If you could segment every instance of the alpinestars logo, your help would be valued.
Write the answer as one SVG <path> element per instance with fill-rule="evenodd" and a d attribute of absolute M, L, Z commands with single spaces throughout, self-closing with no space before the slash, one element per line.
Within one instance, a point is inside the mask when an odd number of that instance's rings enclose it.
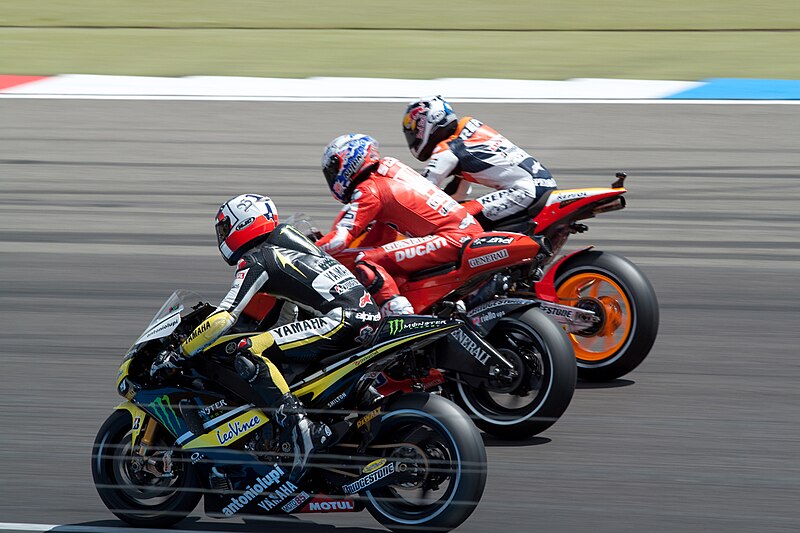
<path fill-rule="evenodd" d="M 359 299 L 359 307 L 362 308 L 366 307 L 369 304 L 373 303 L 373 302 L 369 293 L 365 291 L 363 296 Z"/>

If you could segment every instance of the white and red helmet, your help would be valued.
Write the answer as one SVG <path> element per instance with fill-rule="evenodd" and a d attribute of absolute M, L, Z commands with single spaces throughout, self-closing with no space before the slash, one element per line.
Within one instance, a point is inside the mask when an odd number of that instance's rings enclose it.
<path fill-rule="evenodd" d="M 456 128 L 458 119 L 451 106 L 440 96 L 433 96 L 420 99 L 410 103 L 407 108 L 402 121 L 403 132 L 412 155 L 420 161 L 425 161 L 430 158 L 436 145 L 452 134 Z"/>
<path fill-rule="evenodd" d="M 354 184 L 353 180 L 368 166 L 376 162 L 381 158 L 378 149 L 378 142 L 369 135 L 353 133 L 339 136 L 329 143 L 324 151 L 321 166 L 327 183 L 335 199 L 343 203 L 349 202 L 349 196 L 352 192 Z"/>
<path fill-rule="evenodd" d="M 274 229 L 278 224 L 278 215 L 276 206 L 269 197 L 256 194 L 243 194 L 232 198 L 222 205 L 217 212 L 215 228 L 220 251 L 228 264 L 233 266 L 245 252 L 265 239 Z"/>

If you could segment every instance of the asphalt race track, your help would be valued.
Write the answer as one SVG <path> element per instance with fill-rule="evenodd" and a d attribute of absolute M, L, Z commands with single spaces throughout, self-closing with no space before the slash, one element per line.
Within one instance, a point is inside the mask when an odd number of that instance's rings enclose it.
<path fill-rule="evenodd" d="M 490 463 L 489 482 L 481 504 L 459 531 L 797 531 L 800 527 L 800 411 L 798 347 L 800 260 L 800 105 L 457 104 L 456 111 L 482 118 L 528 149 L 554 172 L 562 188 L 610 185 L 616 169 L 629 172 L 628 209 L 591 220 L 589 233 L 569 241 L 570 248 L 588 244 L 623 254 L 641 266 L 657 290 L 661 311 L 660 337 L 645 364 L 624 379 L 602 386 L 580 385 L 568 412 L 552 429 L 531 441 L 507 443 L 486 438 Z M 263 192 L 273 197 L 283 215 L 305 210 L 327 227 L 338 208 L 325 187 L 319 166 L 323 146 L 338 134 L 362 129 L 383 141 L 383 153 L 411 162 L 400 132 L 401 104 L 179 102 L 0 100 L 0 509 L 0 523 L 75 524 L 57 531 L 80 531 L 89 526 L 122 526 L 103 506 L 90 481 L 89 458 L 93 436 L 118 400 L 113 383 L 121 356 L 173 289 L 193 289 L 215 302 L 226 293 L 232 274 L 216 250 L 212 219 L 220 202 L 240 192 Z M 363 532 L 381 529 L 368 513 L 347 515 L 308 515 L 271 524 L 273 532 Z M 207 531 L 259 531 L 238 521 L 218 522 L 201 517 L 199 510 L 179 528 Z"/>

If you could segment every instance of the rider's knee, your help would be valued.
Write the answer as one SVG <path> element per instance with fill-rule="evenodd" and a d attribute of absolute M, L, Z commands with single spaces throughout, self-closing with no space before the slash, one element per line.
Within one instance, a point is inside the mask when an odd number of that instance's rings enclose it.
<path fill-rule="evenodd" d="M 355 266 L 355 278 L 365 287 L 369 293 L 374 294 L 380 290 L 383 286 L 385 281 L 383 276 L 379 270 L 374 266 L 370 264 L 362 262 L 358 262 Z"/>

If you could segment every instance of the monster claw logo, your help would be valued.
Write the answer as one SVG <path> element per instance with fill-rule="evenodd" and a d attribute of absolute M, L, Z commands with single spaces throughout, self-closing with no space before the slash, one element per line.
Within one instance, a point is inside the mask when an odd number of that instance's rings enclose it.
<path fill-rule="evenodd" d="M 172 407 L 168 395 L 164 395 L 155 399 L 150 405 L 154 413 L 167 428 L 174 434 L 178 434 L 180 427 L 180 420 Z"/>
<path fill-rule="evenodd" d="M 397 334 L 401 332 L 404 328 L 404 319 L 393 319 L 388 322 L 390 330 L 389 332 L 392 336 Z"/>

